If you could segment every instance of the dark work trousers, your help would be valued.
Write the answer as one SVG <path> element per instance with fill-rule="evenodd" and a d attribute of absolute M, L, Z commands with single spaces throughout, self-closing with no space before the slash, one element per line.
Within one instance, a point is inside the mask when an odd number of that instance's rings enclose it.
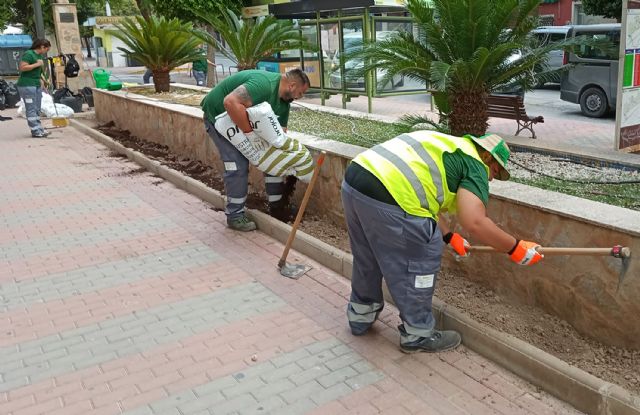
<path fill-rule="evenodd" d="M 249 162 L 226 138 L 218 133 L 214 126 L 206 117 L 204 120 L 205 128 L 218 150 L 224 165 L 224 177 L 225 191 L 227 199 L 225 213 L 230 219 L 234 219 L 243 216 L 248 190 L 248 184 Z M 273 203 L 279 201 L 282 197 L 284 189 L 284 177 L 276 177 L 265 174 L 265 187 L 269 203 Z"/>
<path fill-rule="evenodd" d="M 414 216 L 407 213 L 399 207 L 375 200 L 357 191 L 343 180 L 342 187 L 342 199 L 353 256 L 352 291 L 347 312 L 348 320 L 354 332 L 360 332 L 372 325 L 383 306 L 382 278 L 384 277 L 394 302 L 399 310 L 406 333 L 401 335 L 401 343 L 414 341 L 421 337 L 429 337 L 435 326 L 435 320 L 432 313 L 432 299 L 440 266 L 444 244 L 441 233 L 434 219 Z"/>

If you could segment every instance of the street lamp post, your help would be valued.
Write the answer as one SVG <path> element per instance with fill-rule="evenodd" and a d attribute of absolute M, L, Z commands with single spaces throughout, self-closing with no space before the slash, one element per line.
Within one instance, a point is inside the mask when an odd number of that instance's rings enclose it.
<path fill-rule="evenodd" d="M 45 37 L 45 33 L 43 19 L 41 3 L 41 0 L 33 0 L 33 5 L 36 27 L 36 37 L 42 39 Z"/>

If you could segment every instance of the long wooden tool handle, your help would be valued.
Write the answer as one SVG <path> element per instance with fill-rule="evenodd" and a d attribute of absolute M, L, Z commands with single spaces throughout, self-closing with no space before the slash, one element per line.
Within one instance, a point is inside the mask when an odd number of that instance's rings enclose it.
<path fill-rule="evenodd" d="M 286 259 L 296 234 L 298 226 L 301 221 L 302 217 L 316 181 L 319 175 L 319 172 L 326 156 L 326 152 L 322 151 L 319 156 L 310 181 L 304 195 L 286 244 L 283 254 L 279 261 L 278 265 L 281 269 L 285 265 Z"/>
<path fill-rule="evenodd" d="M 612 248 L 588 248 L 566 247 L 540 247 L 536 250 L 542 254 L 549 255 L 573 255 L 596 256 L 606 256 L 613 255 Z M 471 246 L 468 250 L 478 252 L 497 252 L 495 249 L 489 246 Z M 630 254 L 630 249 L 627 247 L 622 247 L 622 256 L 628 257 Z"/>

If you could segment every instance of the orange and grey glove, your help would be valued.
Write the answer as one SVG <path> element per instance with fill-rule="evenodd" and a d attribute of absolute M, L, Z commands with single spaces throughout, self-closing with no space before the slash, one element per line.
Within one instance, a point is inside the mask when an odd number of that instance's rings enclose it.
<path fill-rule="evenodd" d="M 444 242 L 449 245 L 456 252 L 456 256 L 463 257 L 468 257 L 471 253 L 466 249 L 470 247 L 469 242 L 457 233 L 450 232 L 443 236 Z"/>
<path fill-rule="evenodd" d="M 536 263 L 541 260 L 544 256 L 536 250 L 541 246 L 534 242 L 519 240 L 517 240 L 515 246 L 509 253 L 511 260 L 518 264 L 523 265 L 532 265 Z"/>

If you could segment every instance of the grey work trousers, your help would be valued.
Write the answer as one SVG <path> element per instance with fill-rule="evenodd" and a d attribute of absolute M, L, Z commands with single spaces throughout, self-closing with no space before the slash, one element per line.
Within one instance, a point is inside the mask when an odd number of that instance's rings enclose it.
<path fill-rule="evenodd" d="M 206 84 L 207 72 L 201 71 L 192 70 L 192 73 L 196 81 L 196 85 L 199 86 L 205 86 Z"/>
<path fill-rule="evenodd" d="M 213 124 L 205 117 L 204 122 L 206 130 L 216 146 L 224 165 L 224 176 L 223 176 L 227 201 L 225 213 L 230 219 L 234 219 L 243 216 L 248 190 L 248 183 L 249 163 L 248 159 L 229 142 L 225 137 L 218 133 Z M 269 203 L 275 203 L 281 200 L 284 190 L 284 177 L 278 177 L 265 174 L 265 188 Z"/>
<path fill-rule="evenodd" d="M 435 327 L 435 320 L 432 313 L 432 298 L 441 264 L 441 258 L 444 246 L 441 233 L 434 219 L 410 215 L 399 207 L 375 200 L 355 190 L 348 183 L 342 182 L 342 199 L 353 257 L 352 291 L 347 311 L 349 323 L 354 330 L 361 332 L 373 324 L 384 304 L 382 286 L 383 276 L 398 310 L 407 334 L 401 336 L 401 343 L 413 341 L 420 337 L 429 337 Z"/>
<path fill-rule="evenodd" d="M 20 95 L 25 104 L 25 115 L 32 135 L 44 132 L 44 129 L 41 123 L 39 115 L 41 110 L 42 88 L 33 86 L 18 86 L 17 88 Z"/>

